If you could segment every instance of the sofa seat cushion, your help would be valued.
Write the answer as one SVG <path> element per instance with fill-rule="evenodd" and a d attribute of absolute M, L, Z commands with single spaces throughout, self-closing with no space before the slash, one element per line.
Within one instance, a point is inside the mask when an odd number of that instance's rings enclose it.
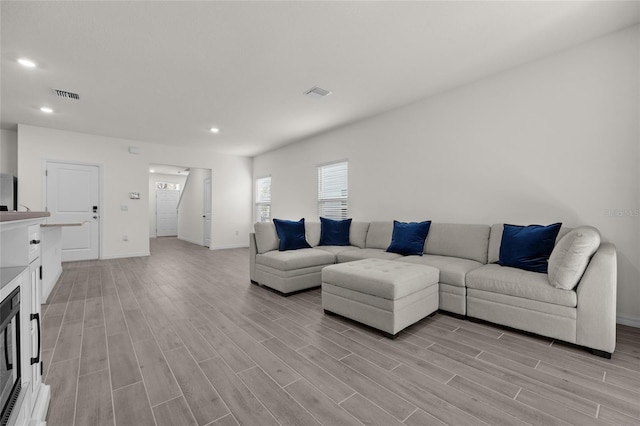
<path fill-rule="evenodd" d="M 465 281 L 467 273 L 484 265 L 479 262 L 467 259 L 446 256 L 434 255 L 425 255 L 421 256 L 407 256 L 396 260 L 403 262 L 431 266 L 440 270 L 440 282 L 447 284 L 461 287 L 465 287 Z"/>
<path fill-rule="evenodd" d="M 361 249 L 352 247 L 348 250 L 342 251 L 337 254 L 337 262 L 341 263 L 360 260 L 372 258 L 373 259 L 378 259 L 393 260 L 401 258 L 403 256 L 399 254 L 386 252 L 384 249 L 377 249 L 371 248 Z"/>
<path fill-rule="evenodd" d="M 322 250 L 330 253 L 336 256 L 340 253 L 349 250 L 356 248 L 357 249 L 358 248 L 349 245 L 347 246 L 335 246 L 329 245 L 327 246 L 319 246 L 315 247 L 315 249 Z"/>
<path fill-rule="evenodd" d="M 569 307 L 577 307 L 577 296 L 575 291 L 556 289 L 550 285 L 547 274 L 527 271 L 516 268 L 502 266 L 495 264 L 488 264 L 469 272 L 466 277 L 466 287 L 470 288 L 528 299 Z"/>
<path fill-rule="evenodd" d="M 266 266 L 283 271 L 287 271 L 305 268 L 322 265 L 326 265 L 335 263 L 335 256 L 327 251 L 312 248 L 304 249 L 282 251 L 272 251 L 262 254 L 256 255 L 256 264 Z"/>

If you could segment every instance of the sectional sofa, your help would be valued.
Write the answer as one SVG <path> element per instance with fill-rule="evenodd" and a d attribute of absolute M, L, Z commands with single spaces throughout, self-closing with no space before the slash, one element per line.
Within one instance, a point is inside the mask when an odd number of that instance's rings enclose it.
<path fill-rule="evenodd" d="M 613 244 L 597 240 L 595 249 L 576 287 L 572 289 L 562 289 L 552 286 L 547 274 L 529 271 L 497 264 L 502 240 L 503 224 L 492 225 L 431 223 L 422 256 L 405 256 L 385 251 L 391 242 L 394 226 L 392 221 L 379 222 L 351 222 L 348 246 L 320 246 L 320 223 L 306 222 L 306 239 L 311 248 L 283 251 L 278 250 L 278 237 L 273 223 L 256 223 L 250 238 L 250 278 L 252 282 L 272 288 L 285 295 L 321 285 L 321 271 L 326 265 L 370 258 L 391 260 L 431 266 L 439 269 L 439 309 L 463 316 L 480 319 L 583 346 L 600 356 L 608 357 L 615 350 L 617 266 L 616 250 Z M 559 231 L 554 250 L 559 249 L 558 244 L 571 229 L 563 227 Z"/>

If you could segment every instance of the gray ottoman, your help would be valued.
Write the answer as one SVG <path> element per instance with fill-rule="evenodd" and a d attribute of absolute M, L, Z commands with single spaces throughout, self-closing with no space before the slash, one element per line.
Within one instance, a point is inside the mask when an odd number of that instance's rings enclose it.
<path fill-rule="evenodd" d="M 403 329 L 436 311 L 438 307 L 439 296 L 438 292 L 439 270 L 433 267 L 379 259 L 367 259 L 327 266 L 322 271 L 322 306 L 326 313 L 335 313 L 383 331 L 389 337 L 393 338 Z"/>

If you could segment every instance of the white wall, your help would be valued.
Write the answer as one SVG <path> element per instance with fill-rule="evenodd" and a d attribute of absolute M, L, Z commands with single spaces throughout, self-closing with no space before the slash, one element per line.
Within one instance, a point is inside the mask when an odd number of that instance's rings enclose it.
<path fill-rule="evenodd" d="M 0 173 L 8 173 L 17 176 L 17 132 L 8 130 L 0 129 Z"/>
<path fill-rule="evenodd" d="M 213 211 L 212 228 L 212 249 L 247 246 L 251 223 L 251 171 L 252 159 L 244 157 L 224 155 L 204 150 L 184 149 L 178 147 L 43 128 L 18 124 L 18 155 L 19 203 L 28 205 L 34 210 L 44 209 L 43 188 L 44 184 L 42 168 L 44 160 L 72 161 L 102 165 L 102 224 L 101 257 L 106 258 L 146 255 L 149 251 L 148 172 L 150 163 L 165 164 L 182 164 L 213 170 L 214 176 L 218 176 L 212 186 Z M 140 155 L 129 154 L 128 146 L 140 147 Z M 128 199 L 129 192 L 140 192 L 141 200 Z M 236 191 L 232 194 L 227 191 L 226 182 L 231 182 Z M 120 211 L 121 204 L 129 205 L 128 211 Z M 122 241 L 121 236 L 129 235 L 129 242 Z M 237 236 L 227 229 L 241 230 Z"/>
<path fill-rule="evenodd" d="M 184 184 L 186 180 L 186 175 L 175 175 L 156 173 L 149 173 L 149 236 L 154 239 L 157 235 L 156 230 L 156 212 L 157 208 L 156 203 L 156 182 L 163 182 L 180 184 L 180 193 L 184 188 Z"/>
<path fill-rule="evenodd" d="M 178 238 L 187 241 L 204 246 L 204 234 L 203 207 L 204 180 L 211 177 L 211 170 L 191 168 L 187 184 L 181 198 L 178 210 Z"/>
<path fill-rule="evenodd" d="M 639 104 L 639 70 L 640 32 L 637 26 L 420 102 L 254 158 L 254 177 L 272 175 L 272 209 L 274 217 L 293 219 L 303 217 L 316 220 L 317 164 L 344 158 L 349 159 L 349 214 L 357 220 L 432 220 L 441 222 L 543 224 L 561 221 L 570 226 L 589 224 L 599 228 L 604 237 L 616 244 L 618 251 L 618 321 L 640 325 Z"/>

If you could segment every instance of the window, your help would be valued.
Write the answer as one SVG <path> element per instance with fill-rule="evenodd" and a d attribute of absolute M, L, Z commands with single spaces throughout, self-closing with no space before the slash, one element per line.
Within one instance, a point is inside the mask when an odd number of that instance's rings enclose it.
<path fill-rule="evenodd" d="M 320 217 L 335 219 L 347 219 L 348 187 L 348 161 L 341 162 L 318 166 L 318 213 Z"/>
<path fill-rule="evenodd" d="M 176 190 L 180 190 L 180 185 L 179 183 L 161 182 L 156 182 L 156 189 L 161 189 Z"/>
<path fill-rule="evenodd" d="M 256 221 L 261 222 L 267 222 L 271 220 L 271 176 L 256 179 L 256 198 L 255 207 Z"/>

